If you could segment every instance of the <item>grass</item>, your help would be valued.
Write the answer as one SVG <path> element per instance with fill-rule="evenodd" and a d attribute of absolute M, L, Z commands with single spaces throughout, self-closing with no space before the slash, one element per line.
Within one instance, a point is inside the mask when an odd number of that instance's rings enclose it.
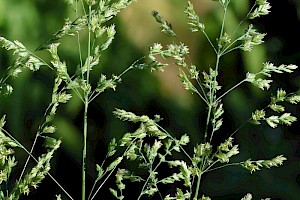
<path fill-rule="evenodd" d="M 250 84 L 260 89 L 264 92 L 275 86 L 272 79 L 274 74 L 292 73 L 297 69 L 297 65 L 289 64 L 274 65 L 271 61 L 263 63 L 260 72 L 246 72 L 242 80 L 225 90 L 226 86 L 219 84 L 220 75 L 222 71 L 223 57 L 228 56 L 234 51 L 242 51 L 251 52 L 255 46 L 263 44 L 266 34 L 259 32 L 251 23 L 244 31 L 243 35 L 238 35 L 245 22 L 269 14 L 271 7 L 267 0 L 257 0 L 233 32 L 226 31 L 227 12 L 231 4 L 230 0 L 220 0 L 215 2 L 222 8 L 223 13 L 218 38 L 212 39 L 206 31 L 206 25 L 200 19 L 196 12 L 192 3 L 188 1 L 184 12 L 187 17 L 187 23 L 192 32 L 203 36 L 215 54 L 215 60 L 211 62 L 211 68 L 204 70 L 192 63 L 189 54 L 189 47 L 182 43 L 172 25 L 155 10 L 151 14 L 165 35 L 172 38 L 173 43 L 166 45 L 155 43 L 149 49 L 149 53 L 134 62 L 118 75 L 108 76 L 104 74 L 97 74 L 99 80 L 95 83 L 91 77 L 96 68 L 101 64 L 101 54 L 107 50 L 114 40 L 116 32 L 116 25 L 110 22 L 119 12 L 132 4 L 132 0 L 106 1 L 87 0 L 71 1 L 67 3 L 72 7 L 76 16 L 73 20 L 66 20 L 64 26 L 48 40 L 34 51 L 29 51 L 20 41 L 12 41 L 0 36 L 0 42 L 3 48 L 14 53 L 15 60 L 0 80 L 0 93 L 6 96 L 12 95 L 13 89 L 8 80 L 16 77 L 25 70 L 36 72 L 42 68 L 46 68 L 55 74 L 52 95 L 47 108 L 44 113 L 43 121 L 38 128 L 30 150 L 26 149 L 5 127 L 5 115 L 0 122 L 1 173 L 0 180 L 2 190 L 0 195 L 1 199 L 18 199 L 23 195 L 28 195 L 34 189 L 48 176 L 53 180 L 67 198 L 74 199 L 50 173 L 52 157 L 61 144 L 61 139 L 57 139 L 53 135 L 57 128 L 52 124 L 62 104 L 66 104 L 76 95 L 83 105 L 82 127 L 83 126 L 81 174 L 81 200 L 99 198 L 105 184 L 115 175 L 116 186 L 109 186 L 109 190 L 116 199 L 123 200 L 126 196 L 126 188 L 132 184 L 136 184 L 140 191 L 136 199 L 148 198 L 169 200 L 176 199 L 180 200 L 189 199 L 211 199 L 201 192 L 204 177 L 207 173 L 231 166 L 240 166 L 253 173 L 263 168 L 279 167 L 287 159 L 284 155 L 279 155 L 272 158 L 257 160 L 248 159 L 239 161 L 232 161 L 232 157 L 240 153 L 239 147 L 234 138 L 245 124 L 262 125 L 267 125 L 274 129 L 283 124 L 289 126 L 298 119 L 288 111 L 289 104 L 296 104 L 300 102 L 300 95 L 296 93 L 288 93 L 280 87 L 275 89 L 276 93 L 271 95 L 266 106 L 257 108 L 248 119 L 231 133 L 224 135 L 222 143 L 214 144 L 216 136 L 224 125 L 223 117 L 225 112 L 223 99 L 234 90 L 245 84 Z M 171 61 L 179 68 L 179 76 L 185 89 L 199 98 L 199 102 L 203 103 L 206 107 L 206 117 L 198 122 L 204 129 L 198 133 L 200 139 L 195 146 L 191 145 L 189 134 L 182 134 L 179 139 L 159 124 L 163 119 L 158 114 L 152 118 L 145 115 L 140 115 L 117 108 L 113 112 L 116 117 L 123 121 L 134 123 L 137 128 L 131 132 L 125 133 L 120 140 L 113 138 L 108 146 L 108 150 L 104 160 L 92 167 L 97 171 L 97 175 L 91 188 L 87 188 L 87 167 L 91 167 L 87 158 L 88 140 L 90 132 L 88 124 L 89 110 L 92 102 L 108 89 L 116 90 L 125 74 L 135 69 L 157 71 L 163 71 Z M 78 67 L 75 73 L 70 72 L 68 65 L 59 54 L 60 39 L 69 35 L 74 36 L 76 45 L 78 49 Z M 27 152 L 28 156 L 18 179 L 10 178 L 13 170 L 17 163 L 14 151 L 17 147 Z M 42 140 L 44 144 L 43 149 L 38 156 L 34 155 L 38 140 Z M 50 55 L 47 60 L 37 54 L 41 51 L 47 51 Z M 252 199 L 252 195 L 248 193 L 241 199 Z M 161 169 L 167 169 L 173 173 L 162 174 Z M 166 193 L 163 188 L 167 188 L 173 186 L 171 192 Z M 123 163 L 133 163 L 125 169 Z M 82 42 L 83 35 L 87 35 L 87 40 Z M 55 199 L 61 199 L 61 195 L 57 195 Z M 29 165 L 33 161 L 34 166 Z"/>

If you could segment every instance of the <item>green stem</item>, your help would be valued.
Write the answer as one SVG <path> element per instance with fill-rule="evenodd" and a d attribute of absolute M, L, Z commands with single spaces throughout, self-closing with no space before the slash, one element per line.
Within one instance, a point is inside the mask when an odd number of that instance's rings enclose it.
<path fill-rule="evenodd" d="M 89 195 L 88 200 L 93 200 L 96 196 L 99 191 L 102 187 L 112 174 L 115 170 L 117 167 L 116 165 L 110 172 L 101 184 L 97 189 L 93 195 L 94 188 L 95 190 L 96 185 L 108 172 L 107 170 L 103 173 L 101 177 L 97 177 L 97 179 L 95 180 L 92 188 Z M 124 152 L 123 155 L 124 156 L 129 149 L 130 149 L 131 145 L 129 145 Z M 108 157 L 106 155 L 106 157 L 102 163 L 101 165 L 102 169 L 105 161 Z M 138 139 L 134 139 L 131 144 L 136 143 L 134 142 Z"/>
<path fill-rule="evenodd" d="M 223 51 L 222 55 L 221 53 L 222 56 L 236 50 L 241 48 L 242 45 L 240 45 L 235 47 L 234 47 L 230 49 L 227 51 Z"/>
<path fill-rule="evenodd" d="M 208 136 L 208 129 L 210 118 L 212 108 L 211 103 L 208 105 L 208 111 L 206 123 L 205 132 L 204 137 L 204 141 L 205 143 Z"/>
<path fill-rule="evenodd" d="M 208 100 L 207 95 L 202 85 L 202 81 L 198 78 L 197 80 L 196 78 L 196 81 L 200 88 L 203 94 L 203 96 L 205 99 L 205 104 L 206 102 L 208 106 Z"/>
<path fill-rule="evenodd" d="M 211 114 L 214 101 L 215 103 L 215 98 L 216 88 L 215 86 L 217 75 L 214 76 L 213 84 L 210 85 L 210 95 L 209 100 L 208 111 L 206 123 L 204 139 L 204 141 L 205 143 L 208 136 L 208 129 L 211 116 Z M 220 57 L 221 57 L 219 53 L 218 52 L 216 60 L 216 64 L 215 71 L 217 72 L 219 67 Z M 222 29 L 223 31 L 223 28 Z M 220 52 L 220 49 L 219 50 Z"/>
<path fill-rule="evenodd" d="M 91 198 L 91 196 L 95 188 L 97 183 L 98 183 L 99 180 L 101 180 L 101 178 L 105 176 L 107 172 L 106 170 L 102 175 L 102 176 L 97 177 L 95 180 L 91 190 L 90 191 L 90 195 L 89 193 L 88 200 L 92 199 Z M 101 168 L 103 168 L 105 162 L 108 157 L 107 154 L 101 165 Z"/>
<path fill-rule="evenodd" d="M 205 172 L 209 171 L 209 169 L 215 165 L 215 164 L 219 162 L 219 160 L 214 161 L 213 163 L 206 167 L 205 165 L 204 168 L 206 170 L 203 170 L 203 173 L 207 173 Z"/>
<path fill-rule="evenodd" d="M 231 137 L 241 129 L 247 124 L 251 121 L 252 117 L 250 118 L 245 122 L 238 127 L 235 131 L 231 133 L 229 137 Z"/>
<path fill-rule="evenodd" d="M 232 35 L 233 35 L 237 32 L 240 27 L 244 22 L 245 22 L 246 18 L 247 20 L 250 14 L 253 10 L 257 4 L 255 3 L 251 8 L 244 19 L 241 21 L 240 22 L 236 28 Z"/>
<path fill-rule="evenodd" d="M 198 199 L 199 192 L 200 188 L 201 180 L 202 173 L 200 173 L 198 177 L 196 189 L 194 198 L 192 199 Z"/>
<path fill-rule="evenodd" d="M 1 131 L 3 132 L 17 144 L 19 148 L 23 149 L 37 164 L 38 162 L 38 160 L 33 156 L 31 152 L 24 147 L 19 141 L 12 136 L 9 132 L 2 128 L 0 128 Z M 75 200 L 72 197 L 63 187 L 50 173 L 51 172 L 47 172 L 47 174 L 57 185 L 71 200 Z"/>
<path fill-rule="evenodd" d="M 36 133 L 34 141 L 30 150 L 30 154 L 32 154 L 36 144 L 38 138 L 41 134 L 41 132 L 46 123 L 45 121 L 44 123 L 39 126 L 37 134 Z M 29 154 L 27 158 L 27 159 L 23 167 L 23 169 L 19 178 L 20 181 L 21 179 L 22 178 L 24 174 L 28 164 L 31 156 Z M 53 102 L 51 102 L 48 106 L 44 114 L 45 119 L 47 115 L 47 113 L 48 111 L 53 104 Z M 54 90 L 53 93 L 54 95 Z"/>
<path fill-rule="evenodd" d="M 220 37 L 218 38 L 222 38 L 223 34 L 224 34 L 225 22 L 227 10 L 227 6 L 224 7 L 223 17 L 221 29 L 220 33 Z M 220 55 L 221 48 L 219 46 L 218 51 L 218 55 Z"/>
<path fill-rule="evenodd" d="M 196 89 L 196 93 L 208 106 L 209 104 L 207 100 L 206 100 L 204 96 L 202 96 L 200 92 L 197 90 Z"/>
<path fill-rule="evenodd" d="M 167 130 L 166 130 L 158 124 L 156 122 L 156 126 L 160 129 L 165 133 L 167 134 L 169 138 L 170 138 L 174 141 L 177 140 L 173 137 L 172 136 Z M 179 146 L 183 153 L 187 156 L 190 161 L 194 161 L 193 160 L 190 156 L 180 144 Z"/>
<path fill-rule="evenodd" d="M 210 97 L 209 101 L 210 101 L 208 109 L 208 113 L 207 118 L 204 139 L 204 141 L 205 143 L 208 136 L 208 128 L 211 116 L 212 107 L 216 97 L 215 98 L 216 89 L 215 85 L 216 85 L 217 74 L 214 77 L 213 83 L 211 83 L 210 88 Z M 221 49 L 220 45 L 217 52 L 216 64 L 215 66 L 215 70 L 216 74 L 218 72 L 220 59 L 222 55 Z M 222 24 L 220 34 L 220 38 L 223 36 L 225 23 L 227 8 L 228 3 L 225 7 L 224 5 L 224 10 Z M 212 136 L 211 137 L 212 139 Z"/>
<path fill-rule="evenodd" d="M 217 54 L 217 51 L 214 45 L 208 36 L 205 31 L 202 31 L 209 43 L 213 49 L 216 54 Z"/>
<path fill-rule="evenodd" d="M 91 53 L 91 23 L 90 25 L 92 18 L 91 20 L 91 15 L 92 9 L 90 5 L 89 7 L 89 15 L 88 30 L 88 53 L 87 57 L 88 61 L 87 68 L 87 78 L 86 76 L 87 86 L 89 83 L 90 67 L 90 58 L 89 60 Z"/>
<path fill-rule="evenodd" d="M 228 53 L 232 52 L 232 51 L 240 48 L 240 46 L 232 48 L 233 49 L 228 50 L 231 46 L 241 39 L 242 39 L 243 36 L 236 39 L 236 40 L 229 45 L 222 51 L 221 55 L 224 55 Z M 252 12 L 256 5 L 256 2 L 251 8 L 244 19 L 240 22 L 234 31 L 232 35 L 236 35 L 235 34 L 240 27 L 242 23 L 243 24 L 246 19 L 248 19 L 249 16 L 251 12 Z"/>
<path fill-rule="evenodd" d="M 220 96 L 216 99 L 216 102 L 220 101 L 223 97 L 236 88 L 242 84 L 247 80 L 245 79 L 241 81 L 234 86 L 232 87 Z"/>
<path fill-rule="evenodd" d="M 39 134 L 36 134 L 33 144 L 30 150 L 30 153 L 27 158 L 25 163 L 23 167 L 23 169 L 19 178 L 19 182 L 21 180 L 24 174 L 28 164 L 31 157 L 30 155 L 31 153 L 32 154 L 36 144 Z"/>
<path fill-rule="evenodd" d="M 238 162 L 240 163 L 231 163 L 222 165 L 218 167 L 206 170 L 205 172 L 209 172 L 223 168 L 230 166 L 235 166 L 243 164 L 243 162 Z"/>
<path fill-rule="evenodd" d="M 108 179 L 112 174 L 115 170 L 117 166 L 112 169 L 114 170 L 111 170 L 111 171 L 105 179 L 97 189 L 91 198 L 88 198 L 88 200 L 93 200 L 96 196 L 100 189 L 101 189 Z"/>
<path fill-rule="evenodd" d="M 83 144 L 82 163 L 82 200 L 85 200 L 86 184 L 86 163 L 87 145 L 88 127 L 87 122 L 88 124 L 87 118 L 88 114 L 89 98 L 89 96 L 90 92 L 88 88 L 87 91 L 84 91 L 84 133 Z M 91 15 L 92 9 L 90 5 L 89 8 L 89 13 L 88 32 L 88 53 L 87 57 L 88 61 L 87 66 L 87 71 L 86 82 L 87 88 L 89 87 L 90 69 L 90 63 L 89 58 L 91 54 L 91 29 L 90 25 L 91 19 Z"/>
<path fill-rule="evenodd" d="M 162 161 L 161 159 L 154 169 L 153 168 L 153 161 L 152 161 L 150 166 L 148 170 L 149 171 L 149 175 L 146 180 L 143 186 L 140 194 L 137 200 L 141 200 L 139 199 L 145 194 L 143 193 L 151 177 L 152 172 L 155 172 L 160 165 Z M 163 197 L 161 195 L 158 189 L 158 192 L 161 198 Z M 145 157 L 145 162 L 147 162 L 147 160 Z M 157 188 L 157 186 L 155 183 L 155 187 Z"/>
<path fill-rule="evenodd" d="M 88 105 L 88 99 L 87 97 L 85 101 L 84 116 L 84 135 L 83 146 L 82 163 L 82 200 L 85 200 L 85 190 L 86 172 L 86 160 L 87 138 L 87 121 Z"/>
<path fill-rule="evenodd" d="M 143 59 L 146 57 L 144 56 L 134 62 L 120 74 L 114 78 L 113 77 L 113 81 L 115 81 L 119 79 L 129 71 L 135 68 L 135 65 Z M 90 96 L 89 100 L 89 104 L 91 102 L 101 94 L 100 92 L 99 94 L 99 92 L 95 94 L 95 90 Z"/>

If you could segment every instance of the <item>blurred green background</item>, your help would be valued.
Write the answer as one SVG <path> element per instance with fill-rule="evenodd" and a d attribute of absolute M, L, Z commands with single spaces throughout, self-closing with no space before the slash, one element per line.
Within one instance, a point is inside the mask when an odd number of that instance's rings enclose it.
<path fill-rule="evenodd" d="M 88 155 L 90 163 L 88 167 L 88 185 L 90 186 L 96 174 L 94 167 L 96 163 L 101 163 L 106 151 L 106 145 L 112 137 L 119 138 L 132 127 L 114 118 L 111 112 L 117 107 L 140 114 L 154 115 L 159 114 L 164 119 L 160 124 L 177 137 L 186 132 L 192 137 L 192 144 L 199 143 L 200 135 L 203 131 L 203 124 L 206 111 L 200 99 L 184 90 L 178 77 L 178 68 L 171 65 L 162 73 L 136 70 L 126 74 L 116 91 L 106 91 L 92 103 L 89 113 L 89 144 Z M 289 127 L 272 129 L 266 126 L 247 125 L 234 136 L 242 152 L 231 161 L 238 161 L 250 158 L 254 160 L 270 158 L 283 153 L 288 159 L 281 168 L 264 169 L 251 175 L 248 171 L 239 167 L 231 167 L 207 174 L 204 178 L 202 192 L 214 199 L 239 199 L 248 192 L 252 193 L 255 199 L 270 197 L 277 199 L 300 199 L 300 144 L 299 121 Z M 137 59 L 146 54 L 149 46 L 156 42 L 167 44 L 173 41 L 161 33 L 150 12 L 155 9 L 171 23 L 180 40 L 190 47 L 190 58 L 202 71 L 214 66 L 216 58 L 203 35 L 191 33 L 188 29 L 184 12 L 185 0 L 141 0 L 122 12 L 114 21 L 117 26 L 117 35 L 112 45 L 101 58 L 101 66 L 93 71 L 93 78 L 97 79 L 100 73 L 110 74 L 119 74 Z M 256 27 L 262 32 L 268 33 L 265 44 L 255 48 L 252 53 L 234 52 L 226 56 L 222 61 L 220 79 L 224 91 L 245 77 L 245 71 L 256 72 L 261 69 L 263 62 L 270 61 L 276 64 L 300 64 L 299 38 L 300 16 L 300 2 L 296 0 L 284 1 L 270 0 L 272 7 L 271 14 L 253 21 Z M 74 19 L 73 10 L 62 0 L 56 1 L 40 0 L 0 0 L 0 35 L 10 40 L 19 40 L 29 49 L 33 51 L 64 25 L 64 18 Z M 50 101 L 54 75 L 47 69 L 35 73 L 24 71 L 19 78 L 9 81 L 14 87 L 13 96 L 0 98 L 0 115 L 7 114 L 7 122 L 6 129 L 10 132 L 29 149 L 46 108 Z M 56 137 L 61 137 L 64 143 L 53 160 L 52 172 L 60 183 L 77 199 L 80 197 L 81 179 L 82 119 L 82 105 L 78 98 L 73 98 L 68 104 L 60 107 L 55 123 L 57 127 Z M 251 112 L 258 106 L 262 108 L 267 105 L 271 93 L 275 93 L 277 85 L 290 92 L 298 90 L 300 83 L 299 71 L 291 75 L 275 75 L 274 89 L 264 93 L 247 85 L 235 90 L 224 99 L 225 111 L 224 121 L 225 126 L 216 135 L 215 145 L 222 141 L 251 116 Z M 194 5 L 206 27 L 208 34 L 213 38 L 218 35 L 222 13 L 218 3 L 208 0 L 193 0 Z M 232 0 L 232 6 L 228 13 L 226 29 L 232 32 L 253 3 L 246 0 Z M 75 70 L 79 62 L 78 51 L 74 46 L 77 37 L 66 37 L 62 42 L 59 52 L 62 60 L 66 60 L 71 72 Z M 62 192 L 48 177 L 32 195 L 23 199 L 53 199 L 54 195 Z M 0 76 L 13 61 L 13 55 L 2 49 L 0 49 Z M 21 170 L 26 156 L 21 150 L 18 154 L 19 162 L 16 171 Z M 300 117 L 299 107 L 295 106 L 289 111 Z M 99 195 L 99 199 L 112 199 L 108 197 Z"/>

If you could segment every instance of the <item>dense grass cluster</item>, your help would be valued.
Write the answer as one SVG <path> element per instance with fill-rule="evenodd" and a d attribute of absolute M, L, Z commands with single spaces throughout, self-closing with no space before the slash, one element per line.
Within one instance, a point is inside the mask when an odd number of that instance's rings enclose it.
<path fill-rule="evenodd" d="M 206 31 L 206 27 L 197 14 L 192 3 L 188 1 L 184 12 L 191 32 L 200 33 L 204 36 L 215 54 L 215 59 L 208 71 L 204 70 L 192 63 L 189 58 L 189 47 L 182 42 L 178 42 L 177 34 L 172 25 L 155 10 L 151 13 L 165 35 L 175 40 L 166 46 L 155 42 L 149 49 L 149 53 L 134 62 L 120 74 L 109 77 L 104 74 L 98 74 L 99 79 L 95 83 L 91 77 L 94 68 L 101 66 L 101 54 L 109 48 L 115 37 L 117 26 L 110 21 L 121 11 L 132 4 L 133 0 L 68 0 L 68 5 L 72 7 L 77 16 L 74 20 L 67 19 L 63 27 L 59 30 L 48 40 L 34 51 L 30 51 L 19 41 L 12 41 L 0 36 L 0 45 L 15 56 L 15 61 L 6 69 L 5 74 L 1 74 L 0 85 L 0 94 L 7 97 L 13 93 L 13 88 L 9 83 L 9 78 L 15 78 L 26 69 L 35 72 L 43 68 L 47 68 L 55 74 L 51 98 L 48 106 L 44 113 L 43 121 L 38 128 L 31 149 L 26 149 L 5 127 L 5 115 L 0 119 L 0 180 L 1 188 L 0 199 L 8 199 L 15 200 L 37 188 L 47 175 L 56 183 L 67 198 L 74 199 L 50 173 L 52 157 L 60 146 L 61 140 L 52 136 L 57 129 L 52 123 L 61 105 L 66 104 L 76 95 L 81 101 L 83 105 L 82 127 L 83 126 L 82 172 L 81 176 L 82 200 L 103 199 L 110 199 L 110 197 L 101 197 L 101 191 L 109 178 L 115 177 L 116 186 L 110 186 L 109 190 L 115 198 L 120 200 L 125 199 L 127 184 L 138 184 L 140 189 L 137 199 L 147 198 L 171 200 L 198 199 L 206 200 L 211 199 L 201 192 L 201 184 L 206 173 L 230 166 L 240 166 L 253 173 L 263 168 L 279 167 L 287 158 L 281 155 L 263 160 L 255 160 L 249 159 L 231 163 L 231 158 L 239 153 L 239 147 L 234 138 L 240 127 L 230 134 L 224 135 L 223 142 L 217 145 L 213 145 L 214 138 L 224 124 L 223 117 L 225 112 L 223 98 L 232 91 L 243 84 L 251 84 L 265 92 L 272 87 L 272 74 L 292 73 L 297 69 L 296 65 L 281 65 L 277 66 L 269 62 L 262 63 L 261 71 L 256 73 L 248 72 L 243 75 L 243 79 L 227 90 L 223 90 L 224 86 L 219 83 L 219 76 L 223 57 L 234 51 L 244 51 L 251 52 L 254 47 L 263 43 L 266 34 L 260 33 L 252 24 L 248 25 L 241 36 L 237 34 L 246 20 L 250 20 L 266 15 L 270 12 L 271 7 L 267 0 L 256 0 L 254 4 L 234 32 L 227 32 L 225 27 L 230 0 L 214 0 L 222 7 L 223 15 L 218 38 L 212 40 Z M 134 69 L 157 71 L 163 71 L 171 62 L 179 68 L 179 75 L 184 88 L 192 94 L 197 95 L 207 108 L 206 118 L 198 122 L 204 127 L 204 132 L 199 132 L 200 139 L 195 146 L 190 146 L 190 134 L 182 134 L 180 138 L 176 138 L 160 125 L 161 118 L 158 114 L 152 118 L 145 115 L 140 115 L 117 108 L 112 113 L 120 120 L 135 124 L 136 130 L 124 134 L 120 140 L 111 139 L 106 156 L 102 163 L 92 166 L 87 163 L 88 114 L 91 103 L 102 93 L 109 89 L 117 90 L 117 85 L 121 83 L 123 75 Z M 270 97 L 267 107 L 256 109 L 245 123 L 260 125 L 264 122 L 271 127 L 275 128 L 280 125 L 290 125 L 298 119 L 287 111 L 288 104 L 298 104 L 300 100 L 300 95 L 296 93 L 288 93 L 279 87 L 276 94 Z M 68 64 L 59 54 L 60 39 L 70 35 L 76 37 L 74 46 L 77 44 L 79 61 L 77 71 L 71 74 Z M 18 178 L 11 176 L 14 167 L 18 164 L 14 152 L 19 147 L 29 155 Z M 97 172 L 92 188 L 86 188 L 87 167 L 93 167 Z M 43 149 L 38 157 L 33 155 L 37 145 L 38 139 L 44 141 Z M 38 51 L 45 51 L 49 53 L 47 61 L 37 55 Z M 162 189 L 173 185 L 172 191 L 166 194 Z M 161 174 L 160 168 L 169 169 L 172 173 Z M 123 163 L 131 163 L 139 168 L 124 167 Z M 248 200 L 252 199 L 251 193 L 246 195 L 242 200 Z M 87 41 L 80 41 L 82 35 L 87 35 Z M 61 195 L 57 195 L 55 199 L 61 199 Z"/>

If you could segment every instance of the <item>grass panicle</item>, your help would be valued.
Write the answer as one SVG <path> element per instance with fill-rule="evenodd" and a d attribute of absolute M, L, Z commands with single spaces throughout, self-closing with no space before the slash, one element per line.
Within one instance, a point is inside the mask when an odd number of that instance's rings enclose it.
<path fill-rule="evenodd" d="M 112 19 L 135 1 L 131 0 L 64 0 L 72 9 L 77 16 L 73 19 L 66 19 L 64 25 L 46 41 L 32 52 L 19 41 L 12 41 L 0 36 L 0 45 L 6 50 L 11 52 L 16 59 L 0 78 L 0 94 L 6 96 L 13 94 L 13 87 L 9 82 L 9 78 L 18 78 L 19 74 L 26 70 L 35 72 L 43 68 L 55 74 L 52 95 L 44 112 L 44 117 L 37 129 L 35 137 L 29 150 L 24 147 L 5 127 L 5 114 L 0 121 L 0 186 L 5 189 L 0 192 L 0 199 L 16 200 L 38 188 L 42 181 L 49 176 L 62 191 L 54 197 L 60 200 L 62 193 L 72 200 L 74 199 L 51 174 L 51 161 L 61 144 L 61 140 L 53 136 L 57 129 L 53 122 L 61 105 L 66 104 L 75 96 L 80 99 L 83 106 L 82 127 L 83 127 L 81 177 L 81 200 L 91 200 L 99 198 L 102 190 L 110 178 L 115 178 L 115 185 L 108 188 L 114 198 L 121 200 L 126 199 L 127 183 L 140 184 L 140 189 L 137 199 L 151 198 L 169 200 L 207 200 L 211 199 L 200 191 L 204 174 L 230 166 L 239 166 L 253 173 L 263 168 L 280 167 L 287 159 L 283 154 L 263 160 L 251 160 L 232 161 L 232 158 L 240 153 L 239 145 L 234 137 L 240 131 L 239 127 L 231 134 L 223 134 L 218 137 L 224 140 L 219 144 L 214 143 L 214 136 L 220 133 L 224 123 L 223 117 L 226 111 L 223 101 L 224 97 L 235 89 L 244 84 L 250 84 L 259 88 L 264 92 L 273 87 L 273 74 L 293 73 L 298 67 L 292 64 L 275 66 L 272 62 L 263 62 L 261 71 L 256 73 L 248 72 L 244 75 L 244 79 L 225 91 L 220 78 L 222 58 L 233 51 L 244 51 L 251 52 L 255 46 L 263 44 L 266 33 L 261 33 L 251 23 L 240 36 L 236 36 L 237 30 L 242 29 L 241 24 L 248 20 L 264 16 L 270 13 L 271 6 L 267 0 L 257 0 L 233 33 L 226 29 L 227 17 L 227 11 L 231 5 L 231 0 L 213 0 L 219 3 L 223 11 L 222 20 L 219 27 L 219 36 L 213 40 L 206 31 L 205 25 L 194 8 L 193 3 L 188 1 L 184 12 L 190 31 L 195 34 L 203 35 L 215 54 L 215 59 L 208 70 L 204 70 L 192 63 L 189 55 L 190 51 L 189 47 L 179 40 L 179 36 L 175 31 L 175 27 L 155 10 L 151 13 L 163 33 L 174 40 L 169 45 L 154 43 L 149 49 L 148 54 L 134 62 L 121 73 L 110 77 L 100 72 L 98 81 L 94 83 L 91 76 L 101 64 L 101 54 L 111 46 L 116 36 L 117 28 Z M 116 108 L 112 113 L 115 117 L 127 123 L 134 123 L 137 128 L 133 131 L 124 134 L 120 140 L 112 139 L 108 146 L 107 153 L 102 163 L 97 163 L 93 166 L 96 173 L 92 187 L 86 188 L 88 162 L 87 155 L 89 132 L 88 120 L 90 105 L 99 95 L 109 89 L 116 90 L 125 74 L 134 69 L 146 69 L 163 72 L 171 61 L 179 68 L 179 77 L 185 89 L 193 95 L 197 95 L 206 107 L 206 118 L 199 121 L 204 131 L 199 133 L 201 140 L 197 141 L 197 145 L 190 147 L 190 137 L 188 133 L 181 133 L 180 137 L 176 138 L 159 124 L 162 119 L 157 114 L 152 118 L 145 115 L 140 116 L 135 113 Z M 246 123 L 257 125 L 265 124 L 273 128 L 283 125 L 289 126 L 298 119 L 288 111 L 290 104 L 300 104 L 300 95 L 296 93 L 287 93 L 280 85 L 276 93 L 271 96 L 267 106 L 254 110 Z M 78 49 L 78 69 L 74 74 L 60 53 L 60 46 L 64 45 L 61 39 L 67 36 L 73 36 Z M 15 181 L 11 175 L 18 163 L 15 153 L 17 148 L 25 151 L 28 155 L 19 178 Z M 45 60 L 37 55 L 39 51 L 44 51 L 51 55 Z M 39 141 L 43 141 L 43 152 L 35 153 Z M 124 163 L 131 163 L 139 168 L 125 168 Z M 241 200 L 252 200 L 252 194 L 246 194 Z M 161 167 L 168 168 L 170 173 L 161 174 Z M 162 189 L 172 185 L 173 190 L 167 193 Z M 192 152 L 185 150 L 192 148 Z"/>

